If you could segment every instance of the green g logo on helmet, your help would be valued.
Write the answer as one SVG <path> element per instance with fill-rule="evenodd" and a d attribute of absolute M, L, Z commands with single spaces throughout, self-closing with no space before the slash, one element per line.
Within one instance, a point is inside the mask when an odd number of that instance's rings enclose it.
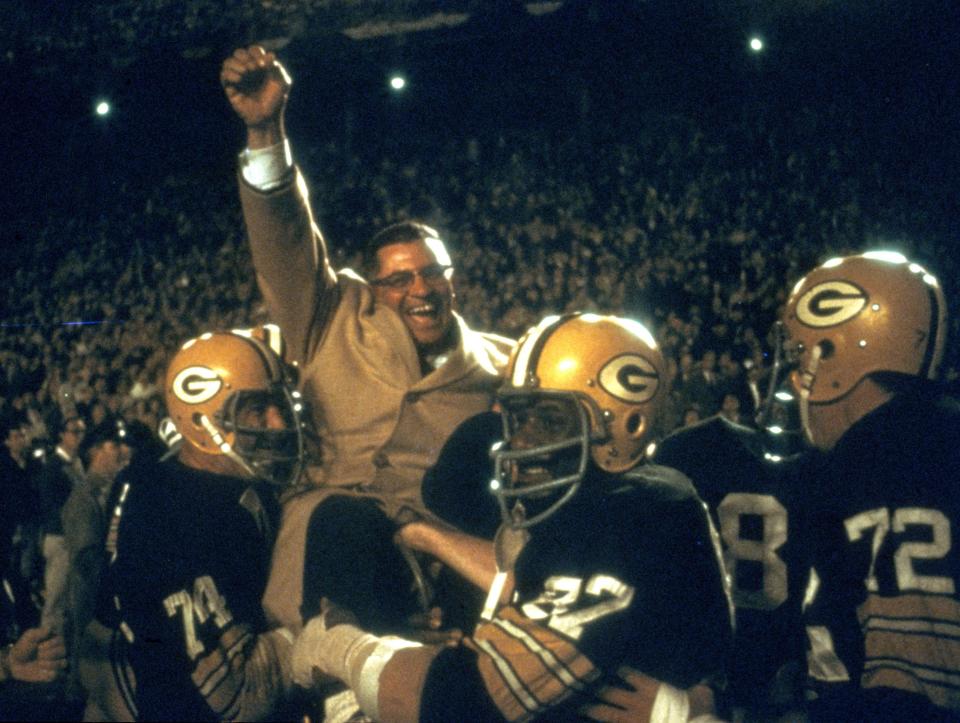
<path fill-rule="evenodd" d="M 866 292 L 852 283 L 841 280 L 834 280 L 818 284 L 806 292 L 798 301 L 796 307 L 796 317 L 801 323 L 813 328 L 824 328 L 839 325 L 855 317 L 866 307 L 868 300 Z"/>
<path fill-rule="evenodd" d="M 180 371 L 175 377 L 172 383 L 172 392 L 179 399 L 188 404 L 200 404 L 211 399 L 219 392 L 224 384 L 216 372 L 209 368 L 201 366 L 190 366 Z"/>

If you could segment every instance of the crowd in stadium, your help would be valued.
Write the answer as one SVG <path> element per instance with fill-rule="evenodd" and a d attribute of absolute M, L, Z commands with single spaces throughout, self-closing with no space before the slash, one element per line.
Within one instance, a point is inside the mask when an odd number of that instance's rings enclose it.
<path fill-rule="evenodd" d="M 893 247 L 928 262 L 948 284 L 956 277 L 953 255 L 945 253 L 944 208 L 924 208 L 883 184 L 884 169 L 864 162 L 854 148 L 837 145 L 828 114 L 810 114 L 783 128 L 746 123 L 719 136 L 685 118 L 657 118 L 634 142 L 591 145 L 522 134 L 506 138 L 458 139 L 413 158 L 346 156 L 333 144 L 302 148 L 322 226 L 332 242 L 336 267 L 356 265 L 354 250 L 365 237 L 388 223 L 415 216 L 442 230 L 457 258 L 456 296 L 462 315 L 477 327 L 515 336 L 545 314 L 573 309 L 625 313 L 652 325 L 676 367 L 701 363 L 705 355 L 744 362 L 763 367 L 767 331 L 792 282 L 816 260 L 860 249 Z M 157 393 L 164 362 L 176 342 L 200 330 L 264 322 L 230 178 L 171 174 L 162 185 L 138 192 L 123 185 L 99 218 L 52 212 L 45 228 L 36 229 L 32 254 L 45 263 L 19 267 L 4 290 L 5 322 L 0 332 L 3 405 L 30 413 L 35 436 L 43 439 L 43 417 L 71 398 L 92 415 L 99 405 L 143 420 L 153 428 L 161 415 Z M 717 411 L 719 399 L 697 400 L 702 417 Z"/>

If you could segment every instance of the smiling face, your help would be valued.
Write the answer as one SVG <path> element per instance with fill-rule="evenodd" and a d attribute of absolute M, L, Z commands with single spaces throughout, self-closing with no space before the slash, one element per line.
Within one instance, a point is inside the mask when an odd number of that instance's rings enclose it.
<path fill-rule="evenodd" d="M 418 349 L 422 352 L 438 352 L 450 347 L 454 325 L 452 310 L 453 299 L 452 270 L 449 257 L 441 241 L 429 238 L 417 241 L 396 243 L 384 246 L 377 251 L 378 270 L 371 282 L 377 301 L 397 311 L 411 334 Z"/>
<path fill-rule="evenodd" d="M 525 396 L 505 397 L 502 401 L 510 431 L 508 446 L 510 450 L 519 451 L 534 450 L 567 442 L 568 448 L 540 456 L 533 456 L 514 465 L 512 470 L 515 486 L 529 486 L 544 483 L 556 478 L 573 473 L 577 468 L 579 447 L 575 443 L 582 435 L 590 432 L 581 429 L 576 400 L 571 396 L 555 396 L 531 394 Z"/>

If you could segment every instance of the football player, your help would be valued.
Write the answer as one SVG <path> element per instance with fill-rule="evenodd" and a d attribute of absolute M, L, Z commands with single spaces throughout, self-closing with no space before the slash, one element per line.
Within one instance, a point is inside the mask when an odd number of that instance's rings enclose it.
<path fill-rule="evenodd" d="M 809 575 L 808 544 L 805 540 L 805 502 L 810 490 L 806 481 L 816 460 L 811 452 L 803 453 L 796 396 L 779 383 L 779 350 L 770 375 L 769 392 L 754 427 L 733 423 L 720 414 L 673 433 L 656 447 L 655 462 L 678 469 L 688 476 L 708 506 L 721 536 L 725 568 L 731 580 L 732 597 L 736 610 L 736 627 L 727 688 L 720 697 L 717 709 L 731 718 L 754 720 L 775 717 L 804 706 L 805 638 L 801 612 L 804 591 Z"/>
<path fill-rule="evenodd" d="M 349 683 L 366 714 L 377 720 L 561 720 L 579 717 L 596 699 L 595 694 L 625 664 L 665 682 L 649 691 L 646 713 L 687 715 L 692 701 L 681 689 L 722 677 L 731 638 L 731 613 L 714 533 L 704 506 L 687 478 L 674 470 L 645 463 L 645 451 L 669 386 L 661 350 L 645 327 L 628 319 L 585 314 L 548 318 L 527 333 L 512 359 L 507 383 L 498 396 L 504 431 L 504 443 L 496 448 L 494 489 L 504 519 L 493 543 L 425 520 L 404 525 L 398 538 L 409 547 L 432 554 L 490 592 L 479 625 L 457 645 L 423 646 L 395 637 L 373 635 L 357 626 L 350 613 L 330 604 L 307 624 L 294 645 L 294 680 L 308 687 L 319 671 Z"/>
<path fill-rule="evenodd" d="M 789 349 L 797 359 L 790 381 L 799 397 L 804 432 L 811 445 L 829 453 L 827 468 L 813 494 L 814 565 L 820 585 L 811 587 L 808 627 L 812 679 L 817 683 L 814 716 L 836 720 L 955 720 L 960 714 L 960 549 L 953 543 L 960 528 L 960 501 L 956 487 L 960 474 L 960 413 L 956 401 L 944 396 L 936 381 L 945 346 L 946 302 L 936 277 L 898 253 L 874 252 L 829 260 L 797 282 L 783 311 Z"/>
<path fill-rule="evenodd" d="M 272 714 L 287 688 L 290 640 L 282 630 L 268 630 L 260 607 L 279 513 L 276 495 L 298 474 L 302 452 L 299 399 L 290 391 L 285 365 L 260 334 L 208 333 L 186 342 L 169 363 L 164 391 L 167 409 L 182 439 L 177 456 L 159 463 L 121 490 L 115 517 L 116 528 L 108 576 L 118 613 L 116 645 L 123 651 L 115 667 L 115 678 L 131 713 L 145 720 L 257 720 Z"/>

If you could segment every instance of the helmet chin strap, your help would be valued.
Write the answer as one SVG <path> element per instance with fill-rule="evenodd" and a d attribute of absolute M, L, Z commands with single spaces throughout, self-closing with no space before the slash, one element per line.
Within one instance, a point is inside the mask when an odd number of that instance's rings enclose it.
<path fill-rule="evenodd" d="M 823 351 L 821 345 L 817 344 L 812 348 L 809 366 L 801 372 L 801 381 L 799 393 L 799 410 L 802 429 L 807 440 L 813 445 L 814 439 L 809 419 L 809 401 L 811 392 Z"/>
<path fill-rule="evenodd" d="M 200 416 L 200 421 L 201 425 L 210 436 L 221 452 L 248 473 L 253 478 L 260 478 L 257 473 L 240 455 L 235 452 L 230 444 L 226 441 L 221 433 L 205 414 Z"/>

